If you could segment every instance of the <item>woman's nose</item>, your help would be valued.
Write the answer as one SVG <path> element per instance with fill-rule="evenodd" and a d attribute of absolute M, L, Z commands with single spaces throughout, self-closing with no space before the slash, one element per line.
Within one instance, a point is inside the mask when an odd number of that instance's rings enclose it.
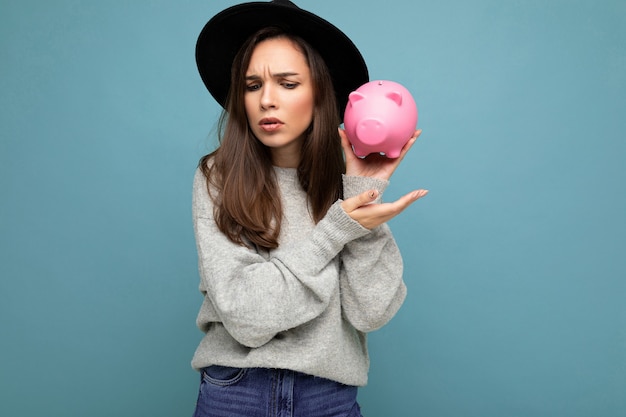
<path fill-rule="evenodd" d="M 275 108 L 277 104 L 276 101 L 274 88 L 266 85 L 263 88 L 261 96 L 261 100 L 260 104 L 263 109 Z"/>

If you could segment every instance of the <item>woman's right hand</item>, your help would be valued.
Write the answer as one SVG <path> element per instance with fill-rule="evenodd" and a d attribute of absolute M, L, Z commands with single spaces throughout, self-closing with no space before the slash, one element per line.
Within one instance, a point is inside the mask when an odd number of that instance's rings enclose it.
<path fill-rule="evenodd" d="M 370 230 L 386 222 L 399 214 L 411 204 L 428 193 L 428 190 L 421 189 L 413 191 L 405 195 L 394 202 L 386 203 L 373 203 L 379 195 L 376 189 L 367 191 L 345 200 L 341 204 L 342 208 L 352 219 L 356 221 L 364 227 Z"/>

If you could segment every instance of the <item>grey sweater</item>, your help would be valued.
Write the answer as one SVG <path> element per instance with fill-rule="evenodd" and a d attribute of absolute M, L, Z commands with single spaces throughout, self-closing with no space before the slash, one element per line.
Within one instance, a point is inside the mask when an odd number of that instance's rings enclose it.
<path fill-rule="evenodd" d="M 339 201 L 335 202 L 322 220 L 315 224 L 309 214 L 305 193 L 299 185 L 295 169 L 275 167 L 275 171 L 281 193 L 284 217 L 278 248 L 270 251 L 249 249 L 232 243 L 218 230 L 213 217 L 213 206 L 206 189 L 206 180 L 200 171 L 196 172 L 193 191 L 193 218 L 199 261 L 200 283 L 199 288 L 204 297 L 197 319 L 197 325 L 205 334 L 193 357 L 192 366 L 197 370 L 214 364 L 237 367 L 256 367 L 289 369 L 351 385 L 366 385 L 369 362 L 365 333 L 378 329 L 391 319 L 404 301 L 406 290 L 402 277 L 402 258 L 388 227 L 384 224 L 370 231 L 349 217 L 342 209 Z M 366 177 L 343 176 L 345 199 L 370 189 L 379 189 L 381 196 L 388 182 Z"/>

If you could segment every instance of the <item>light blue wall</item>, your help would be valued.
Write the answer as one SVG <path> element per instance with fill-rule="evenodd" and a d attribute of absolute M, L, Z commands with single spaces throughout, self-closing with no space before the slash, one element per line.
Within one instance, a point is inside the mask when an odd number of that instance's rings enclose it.
<path fill-rule="evenodd" d="M 367 59 L 372 77 L 401 81 L 416 95 L 424 134 L 393 179 L 387 199 L 419 186 L 432 192 L 391 224 L 405 258 L 408 300 L 391 324 L 370 336 L 372 366 L 369 385 L 359 395 L 366 416 L 621 417 L 626 415 L 626 30 L 626 2 L 620 0 L 330 1 L 301 0 L 298 4 L 331 20 L 350 35 Z M 197 76 L 193 57 L 196 35 L 209 17 L 236 1 L 214 0 L 152 1 L 0 1 L 0 415 L 61 417 L 188 416 L 192 412 L 199 377 L 188 365 L 200 335 L 193 322 L 201 300 L 197 290 L 196 257 L 190 219 L 190 185 L 197 159 L 213 146 L 211 136 L 218 110 Z"/>

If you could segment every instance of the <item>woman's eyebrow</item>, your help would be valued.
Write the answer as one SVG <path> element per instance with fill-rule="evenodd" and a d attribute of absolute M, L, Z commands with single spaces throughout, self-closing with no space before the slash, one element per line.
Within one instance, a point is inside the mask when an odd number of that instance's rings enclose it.
<path fill-rule="evenodd" d="M 295 72 L 283 72 L 279 73 L 276 73 L 272 75 L 275 78 L 282 78 L 299 75 L 299 73 Z"/>
<path fill-rule="evenodd" d="M 272 78 L 282 78 L 301 75 L 299 73 L 295 72 L 288 71 L 286 72 L 275 73 L 271 74 Z M 252 81 L 259 80 L 262 78 L 260 76 L 255 74 L 250 74 L 252 75 L 248 75 L 244 78 L 248 81 Z"/>

